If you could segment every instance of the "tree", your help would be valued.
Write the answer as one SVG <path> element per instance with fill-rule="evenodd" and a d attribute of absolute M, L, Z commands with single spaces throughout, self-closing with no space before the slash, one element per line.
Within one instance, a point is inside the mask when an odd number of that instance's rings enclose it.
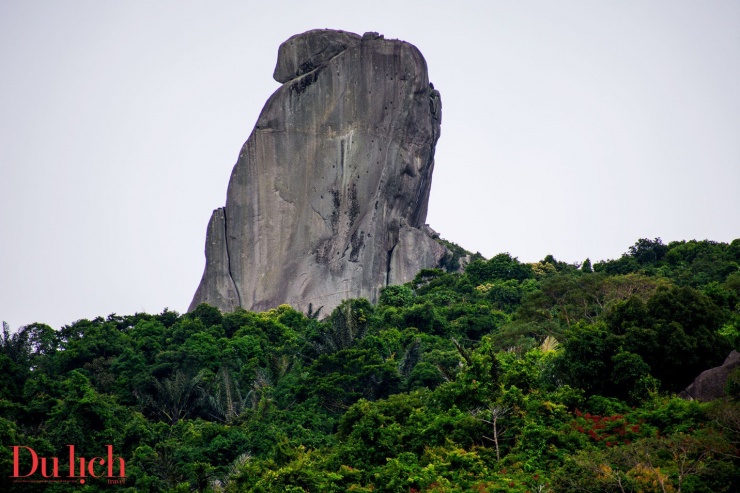
<path fill-rule="evenodd" d="M 661 380 L 666 389 L 678 391 L 690 384 L 693 379 L 706 369 L 720 365 L 731 349 L 729 342 L 718 333 L 724 317 L 721 311 L 708 297 L 689 287 L 659 288 L 646 304 L 646 312 L 635 320 L 625 334 L 624 349 L 640 355 L 650 367 L 652 375 Z"/>
<path fill-rule="evenodd" d="M 642 238 L 637 241 L 633 246 L 629 247 L 628 254 L 630 256 L 637 260 L 640 265 L 653 264 L 661 261 L 669 250 L 668 246 L 664 245 L 659 237 L 653 240 Z"/>
<path fill-rule="evenodd" d="M 379 303 L 381 305 L 396 307 L 404 307 L 409 305 L 413 302 L 414 295 L 413 291 L 406 285 L 393 285 L 381 289 Z"/>
<path fill-rule="evenodd" d="M 566 332 L 566 336 L 561 344 L 563 350 L 555 359 L 555 370 L 557 375 L 570 385 L 581 388 L 592 394 L 612 395 L 613 357 L 618 353 L 619 345 L 618 339 L 602 324 L 590 325 L 579 323 L 570 330 Z"/>
<path fill-rule="evenodd" d="M 358 341 L 366 336 L 369 326 L 369 320 L 374 312 L 372 305 L 365 299 L 344 300 L 330 315 L 328 326 L 324 329 L 314 347 L 319 354 L 327 354 L 350 348 Z"/>
<path fill-rule="evenodd" d="M 218 372 L 214 384 L 214 392 L 208 396 L 209 403 L 219 419 L 229 423 L 242 414 L 246 407 L 246 399 L 242 397 L 239 387 L 234 378 L 228 366 L 222 365 Z"/>
<path fill-rule="evenodd" d="M 170 424 L 174 425 L 181 419 L 188 415 L 203 396 L 203 390 L 200 384 L 204 374 L 203 370 L 194 374 L 185 372 L 177 369 L 171 377 L 153 381 L 156 391 L 156 395 L 151 403 L 162 416 L 166 417 Z"/>
<path fill-rule="evenodd" d="M 501 460 L 500 454 L 499 443 L 500 437 L 504 430 L 500 425 L 499 420 L 508 414 L 512 410 L 508 407 L 502 406 L 498 406 L 491 404 L 487 410 L 487 419 L 483 417 L 484 415 L 479 408 L 471 412 L 471 415 L 477 419 L 487 424 L 491 425 L 492 433 L 492 437 L 483 436 L 485 438 L 494 442 L 497 462 Z"/>
<path fill-rule="evenodd" d="M 479 285 L 487 281 L 500 280 L 514 280 L 521 281 L 533 277 L 532 269 L 529 265 L 520 263 L 518 260 L 507 253 L 501 253 L 487 261 L 477 260 L 470 263 L 465 270 L 465 274 L 470 278 L 474 285 Z"/>

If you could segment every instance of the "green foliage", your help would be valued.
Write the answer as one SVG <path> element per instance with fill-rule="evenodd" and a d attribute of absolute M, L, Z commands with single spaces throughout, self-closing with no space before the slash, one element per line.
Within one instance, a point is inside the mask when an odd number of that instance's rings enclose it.
<path fill-rule="evenodd" d="M 619 259 L 594 264 L 594 270 L 612 275 L 642 272 L 652 275 L 658 274 L 669 279 L 679 285 L 687 285 L 697 288 L 714 281 L 721 283 L 731 275 L 740 271 L 740 242 L 736 239 L 730 244 L 720 243 L 707 240 L 699 241 L 679 241 L 664 245 L 659 237 L 654 240 L 644 239 L 639 240 Z"/>
<path fill-rule="evenodd" d="M 465 270 L 466 274 L 476 286 L 488 281 L 501 280 L 514 280 L 521 281 L 533 277 L 532 268 L 528 265 L 520 263 L 517 259 L 512 257 L 507 252 L 496 256 L 487 261 L 477 260 L 470 263 Z"/>
<path fill-rule="evenodd" d="M 418 492 L 647 491 L 728 492 L 740 490 L 738 447 L 740 440 L 740 373 L 734 369 L 726 382 L 726 398 L 706 404 L 674 397 L 701 371 L 719 364 L 740 341 L 740 239 L 728 244 L 705 241 L 674 242 L 640 239 L 618 260 L 577 265 L 560 262 L 550 255 L 535 264 L 523 264 L 507 253 L 486 260 L 457 247 L 442 269 L 424 269 L 407 285 L 384 287 L 375 306 L 366 300 L 346 300 L 321 321 L 318 310 L 303 314 L 286 305 L 258 314 L 242 309 L 227 314 L 204 304 L 184 316 L 172 311 L 80 320 L 59 330 L 35 323 L 13 332 L 4 324 L 0 342 L 0 460 L 2 491 L 70 491 L 79 486 L 63 484 L 32 486 L 9 479 L 13 458 L 8 443 L 29 446 L 45 457 L 60 456 L 72 442 L 81 456 L 100 456 L 106 443 L 127 460 L 124 491 L 171 492 Z M 83 491 L 111 489 L 102 479 L 85 484 Z M 473 260 L 462 273 L 458 268 L 463 255 Z"/>
<path fill-rule="evenodd" d="M 388 286 L 382 289 L 380 295 L 379 304 L 381 305 L 395 307 L 405 307 L 411 304 L 414 297 L 414 293 L 408 286 L 402 285 L 394 285 L 392 286 Z"/>
<path fill-rule="evenodd" d="M 731 398 L 736 400 L 740 400 L 740 367 L 737 367 L 729 373 L 725 386 L 725 395 Z"/>

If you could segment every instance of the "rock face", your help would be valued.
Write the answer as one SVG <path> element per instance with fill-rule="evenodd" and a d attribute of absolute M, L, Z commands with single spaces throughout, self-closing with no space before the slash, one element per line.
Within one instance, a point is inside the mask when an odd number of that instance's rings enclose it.
<path fill-rule="evenodd" d="M 692 384 L 679 394 L 682 398 L 693 400 L 709 401 L 720 398 L 724 396 L 724 389 L 728 376 L 732 370 L 740 365 L 740 352 L 733 350 L 724 362 L 722 366 L 712 368 L 703 372 L 696 378 Z"/>
<path fill-rule="evenodd" d="M 441 106 L 439 93 L 429 84 L 426 63 L 418 49 L 405 41 L 387 40 L 376 33 L 356 34 L 330 30 L 314 30 L 291 37 L 280 46 L 274 78 L 283 85 L 267 100 L 254 129 L 242 149 L 230 179 L 225 207 L 215 210 L 208 225 L 205 272 L 189 309 L 206 302 L 228 312 L 238 307 L 259 311 L 287 303 L 299 310 L 324 308 L 326 314 L 344 299 L 363 297 L 375 302 L 382 286 L 410 281 L 421 268 L 438 267 L 447 250 L 431 238 L 432 232 L 425 224 L 437 140 L 440 134 Z"/>

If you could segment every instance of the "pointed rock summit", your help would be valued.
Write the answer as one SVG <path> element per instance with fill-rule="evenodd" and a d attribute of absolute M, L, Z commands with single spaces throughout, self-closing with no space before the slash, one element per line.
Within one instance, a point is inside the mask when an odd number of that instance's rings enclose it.
<path fill-rule="evenodd" d="M 240 306 L 258 312 L 286 303 L 301 311 L 323 309 L 326 314 L 344 299 L 363 297 L 375 302 L 383 286 L 410 281 L 421 268 L 438 267 L 448 251 L 433 239 L 434 232 L 425 224 L 434 162 L 435 146 L 440 134 L 441 106 L 439 92 L 429 83 L 426 62 L 417 48 L 407 42 L 385 39 L 376 33 L 356 34 L 333 30 L 314 30 L 288 38 L 280 47 L 273 77 L 283 85 L 269 98 L 231 173 L 225 207 L 214 210 L 206 232 L 206 268 L 189 310 L 204 302 L 229 312 Z"/>

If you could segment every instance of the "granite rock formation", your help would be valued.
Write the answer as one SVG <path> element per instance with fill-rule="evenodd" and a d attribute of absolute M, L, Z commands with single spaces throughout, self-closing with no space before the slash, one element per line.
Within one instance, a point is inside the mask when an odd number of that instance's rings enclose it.
<path fill-rule="evenodd" d="M 725 387 L 728 376 L 732 370 L 740 365 L 740 352 L 733 350 L 721 366 L 708 369 L 700 374 L 688 387 L 678 395 L 685 399 L 692 400 L 709 401 L 723 397 L 725 393 Z"/>
<path fill-rule="evenodd" d="M 357 34 L 331 30 L 314 30 L 291 37 L 280 46 L 273 78 L 283 84 L 268 100 L 232 171 L 225 206 L 214 211 L 207 229 L 205 271 L 189 309 L 206 302 L 228 312 L 240 306 L 258 312 L 286 303 L 301 311 L 323 307 L 326 314 L 344 299 L 363 297 L 375 302 L 383 286 L 410 281 L 421 268 L 438 267 L 447 250 L 432 239 L 433 231 L 425 225 L 434 161 L 435 146 L 440 134 L 441 110 L 440 95 L 428 81 L 426 62 L 417 48 L 400 40 L 387 40 L 376 33 Z"/>

